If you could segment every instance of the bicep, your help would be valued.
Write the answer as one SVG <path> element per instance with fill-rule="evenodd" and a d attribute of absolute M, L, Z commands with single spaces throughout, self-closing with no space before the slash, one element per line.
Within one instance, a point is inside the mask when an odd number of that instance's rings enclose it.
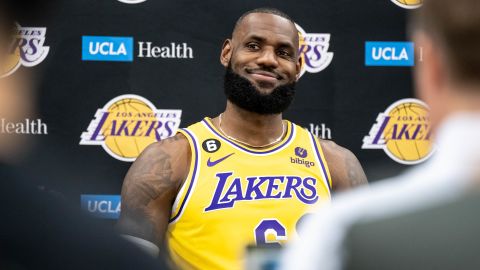
<path fill-rule="evenodd" d="M 365 173 L 360 163 L 354 154 L 349 150 L 339 146 L 333 142 L 329 141 L 322 141 L 322 145 L 330 172 L 332 180 L 332 189 L 335 191 L 339 191 L 352 188 L 358 186 L 363 185 L 368 183 Z"/>
<path fill-rule="evenodd" d="M 132 165 L 125 178 L 122 188 L 122 202 L 120 219 L 117 226 L 122 234 L 126 234 L 145 239 L 158 245 L 162 244 L 170 215 L 171 207 L 181 181 L 181 172 L 185 158 L 180 158 L 181 154 L 169 144 L 175 143 L 170 140 L 166 140 L 165 142 L 155 143 L 146 148 Z"/>

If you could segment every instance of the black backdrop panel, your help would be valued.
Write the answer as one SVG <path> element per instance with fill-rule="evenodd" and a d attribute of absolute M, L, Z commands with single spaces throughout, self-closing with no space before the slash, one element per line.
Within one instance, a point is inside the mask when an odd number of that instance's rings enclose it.
<path fill-rule="evenodd" d="M 45 44 L 51 48 L 42 64 L 29 68 L 35 71 L 38 84 L 39 116 L 48 126 L 48 135 L 35 137 L 36 143 L 31 155 L 23 166 L 42 177 L 41 184 L 58 191 L 73 200 L 78 200 L 81 194 L 119 194 L 123 179 L 131 163 L 115 159 L 99 145 L 79 145 L 80 137 L 95 117 L 96 111 L 113 99 L 124 94 L 138 95 L 148 100 L 158 109 L 182 109 L 181 127 L 185 127 L 207 116 L 216 117 L 225 107 L 225 98 L 222 90 L 224 70 L 219 61 L 220 50 L 224 39 L 229 37 L 236 19 L 245 11 L 262 6 L 276 7 L 288 13 L 307 34 L 330 34 L 327 52 L 333 53 L 332 62 L 318 73 L 306 72 L 297 84 L 297 94 L 293 104 L 284 117 L 306 128 L 318 126 L 336 142 L 354 152 L 363 165 L 370 180 L 393 175 L 408 167 L 392 160 L 383 150 L 361 149 L 362 141 L 376 121 L 377 116 L 397 100 L 413 97 L 411 67 L 365 66 L 365 41 L 408 41 L 405 29 L 406 17 L 411 10 L 399 7 L 390 0 L 282 1 L 160 1 L 148 0 L 139 4 L 126 4 L 116 0 L 77 0 L 73 1 L 60 1 L 48 7 L 48 16 L 33 20 L 18 22 L 23 26 L 47 27 Z M 110 61 L 82 61 L 82 40 L 83 36 L 129 37 L 133 39 L 133 61 L 124 62 Z M 169 58 L 139 57 L 139 42 L 151 42 L 152 46 L 165 47 L 187 44 L 192 57 Z"/>

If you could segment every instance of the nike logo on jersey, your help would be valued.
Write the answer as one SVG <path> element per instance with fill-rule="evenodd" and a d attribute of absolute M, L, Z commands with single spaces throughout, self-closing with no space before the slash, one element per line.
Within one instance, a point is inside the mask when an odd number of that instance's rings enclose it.
<path fill-rule="evenodd" d="M 228 155 L 221 158 L 217 160 L 211 161 L 210 156 L 209 159 L 207 161 L 207 165 L 208 167 L 212 167 L 223 161 L 234 154 L 235 153 L 232 153 Z"/>

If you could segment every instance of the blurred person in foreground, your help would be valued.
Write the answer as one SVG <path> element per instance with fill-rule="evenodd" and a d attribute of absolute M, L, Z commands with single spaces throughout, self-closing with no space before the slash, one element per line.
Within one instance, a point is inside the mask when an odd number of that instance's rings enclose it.
<path fill-rule="evenodd" d="M 479 219 L 480 197 L 476 187 L 480 176 L 480 0 L 426 0 L 411 21 L 411 33 L 416 46 L 423 48 L 424 60 L 417 63 L 414 72 L 416 83 L 416 94 L 430 106 L 430 115 L 437 151 L 429 161 L 402 175 L 358 190 L 339 195 L 330 207 L 325 207 L 315 216 L 308 220 L 300 231 L 300 240 L 290 247 L 283 258 L 283 269 L 305 270 L 310 269 L 337 270 L 343 269 L 480 269 L 480 256 L 476 254 L 480 247 Z"/>
<path fill-rule="evenodd" d="M 27 139 L 25 135 L 10 134 L 0 129 L 0 269 L 157 269 L 167 269 L 160 261 L 154 259 L 100 224 L 80 214 L 79 207 L 71 206 L 56 193 L 34 186 L 34 180 L 23 172 L 19 172 L 14 166 L 17 160 L 21 159 L 21 152 L 26 151 Z M 19 69 L 13 74 L 0 78 L 0 120 L 9 123 L 18 123 L 31 116 L 34 111 L 35 92 L 32 86 L 30 77 L 26 69 Z M 0 71 L 6 70 L 17 30 L 15 21 L 19 15 L 27 17 L 28 8 L 34 1 L 16 1 L 0 1 Z M 35 2 L 37 9 L 40 2 Z"/>

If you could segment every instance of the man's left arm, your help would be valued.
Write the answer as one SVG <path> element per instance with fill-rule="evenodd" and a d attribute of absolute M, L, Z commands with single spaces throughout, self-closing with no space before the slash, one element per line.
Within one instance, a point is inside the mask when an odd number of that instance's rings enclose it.
<path fill-rule="evenodd" d="M 319 139 L 321 144 L 330 173 L 332 180 L 332 187 L 333 191 L 340 191 L 352 188 L 361 185 L 369 184 L 368 183 L 366 176 L 360 163 L 354 154 L 349 150 L 338 145 L 332 141 Z"/>

